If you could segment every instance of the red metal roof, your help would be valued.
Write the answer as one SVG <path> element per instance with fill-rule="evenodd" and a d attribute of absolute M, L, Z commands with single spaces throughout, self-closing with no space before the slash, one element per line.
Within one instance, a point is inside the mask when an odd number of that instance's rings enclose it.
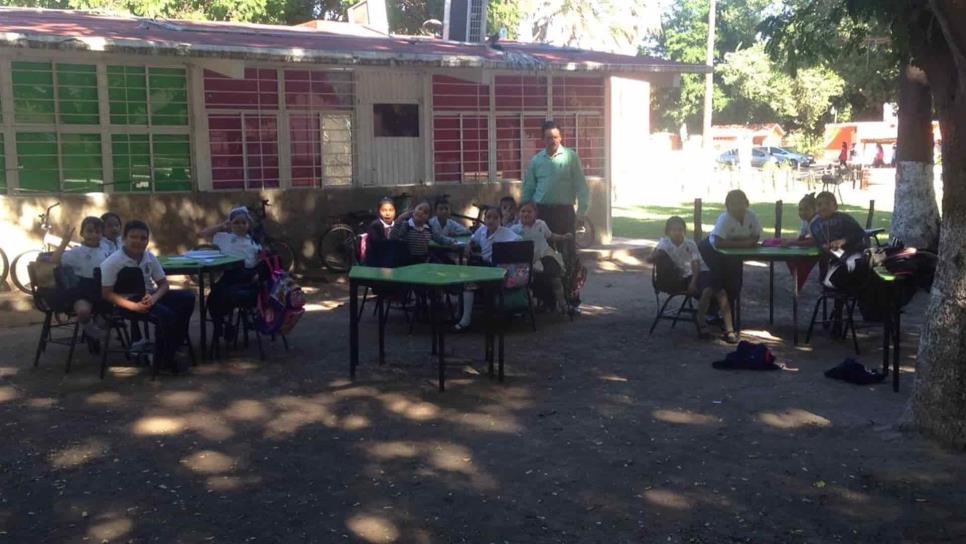
<path fill-rule="evenodd" d="M 653 57 L 624 55 L 516 42 L 501 42 L 502 51 L 483 45 L 420 37 L 372 35 L 369 30 L 361 31 L 348 23 L 293 27 L 235 23 L 170 20 L 101 15 L 92 12 L 14 8 L 0 8 L 0 45 L 50 47 L 51 42 L 74 48 L 116 51 L 171 53 L 194 56 L 242 58 L 283 58 L 290 61 L 331 62 L 362 64 L 412 63 L 514 69 L 531 69 L 595 70 L 621 72 L 704 72 L 705 66 L 678 63 Z"/>

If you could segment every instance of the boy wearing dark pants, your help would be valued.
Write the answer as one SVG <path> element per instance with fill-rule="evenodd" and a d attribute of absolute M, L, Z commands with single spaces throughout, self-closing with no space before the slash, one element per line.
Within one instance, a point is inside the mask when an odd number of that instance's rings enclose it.
<path fill-rule="evenodd" d="M 146 249 L 150 234 L 148 226 L 143 222 L 135 220 L 125 224 L 123 231 L 123 247 L 101 263 L 102 295 L 104 300 L 132 313 L 146 314 L 156 326 L 156 335 L 154 347 L 154 356 L 158 361 L 160 367 L 176 371 L 187 369 L 176 366 L 175 355 L 179 347 L 184 344 L 195 301 L 194 293 L 186 290 L 171 290 L 162 267 L 155 256 Z M 132 292 L 116 292 L 115 287 L 122 291 L 129 291 L 124 286 L 118 285 L 118 278 L 122 271 L 129 268 L 138 269 L 143 280 L 143 297 L 131 297 Z"/>

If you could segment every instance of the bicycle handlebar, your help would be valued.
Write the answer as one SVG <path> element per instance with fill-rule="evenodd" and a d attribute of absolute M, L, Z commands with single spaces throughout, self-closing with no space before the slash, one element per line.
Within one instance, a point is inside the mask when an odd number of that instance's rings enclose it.
<path fill-rule="evenodd" d="M 56 207 L 60 206 L 61 202 L 57 202 L 47 207 L 44 213 L 38 216 L 44 224 L 49 224 L 50 211 Z"/>

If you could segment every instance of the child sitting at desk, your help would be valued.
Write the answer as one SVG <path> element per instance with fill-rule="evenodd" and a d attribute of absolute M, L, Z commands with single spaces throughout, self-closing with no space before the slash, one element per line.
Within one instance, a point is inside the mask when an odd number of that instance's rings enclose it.
<path fill-rule="evenodd" d="M 518 223 L 517 213 L 518 209 L 516 200 L 511 196 L 503 196 L 500 200 L 501 223 L 503 226 L 510 227 L 517 223 Z"/>
<path fill-rule="evenodd" d="M 564 275 L 564 262 L 560 253 L 550 246 L 549 242 L 563 242 L 573 239 L 573 234 L 569 233 L 562 235 L 553 233 L 544 221 L 537 218 L 537 208 L 535 203 L 531 201 L 522 204 L 518 210 L 519 222 L 512 226 L 511 230 L 525 240 L 534 242 L 534 250 L 533 271 L 535 275 L 534 282 L 534 290 L 537 297 L 549 308 L 555 308 L 562 313 L 567 313 L 567 306 L 563 290 L 562 279 Z"/>
<path fill-rule="evenodd" d="M 666 221 L 665 230 L 666 237 L 662 238 L 651 255 L 646 259 L 657 268 L 658 279 L 668 285 L 666 291 L 672 293 L 683 291 L 700 300 L 695 317 L 699 338 L 708 339 L 712 337 L 704 320 L 714 296 L 720 308 L 730 308 L 727 292 L 722 288 L 713 286 L 710 271 L 702 259 L 696 243 L 686 237 L 686 223 L 680 216 L 672 216 Z M 738 339 L 735 333 L 730 312 L 723 312 L 724 332 L 723 339 L 729 343 L 737 343 Z"/>
<path fill-rule="evenodd" d="M 466 236 L 470 235 L 471 231 L 461 224 L 450 217 L 451 211 L 449 201 L 444 197 L 440 197 L 435 202 L 435 215 L 428 221 L 434 233 L 440 234 L 447 237 Z"/>
<path fill-rule="evenodd" d="M 104 300 L 130 312 L 149 315 L 156 326 L 156 334 L 154 346 L 154 356 L 162 367 L 176 371 L 186 369 L 175 364 L 175 354 L 187 337 L 189 323 L 195 302 L 194 293 L 187 290 L 170 290 L 164 270 L 155 256 L 147 250 L 150 233 L 148 226 L 143 221 L 133 220 L 124 225 L 122 249 L 107 257 L 101 264 L 102 280 L 101 295 Z M 139 299 L 128 298 L 134 293 L 114 291 L 121 271 L 127 268 L 139 270 L 143 285 L 134 290 L 145 292 Z"/>
<path fill-rule="evenodd" d="M 453 239 L 441 234 L 434 233 L 429 224 L 429 219 L 431 211 L 430 205 L 426 202 L 421 202 L 410 211 L 404 213 L 397 218 L 388 238 L 405 241 L 411 262 L 422 262 L 427 260 L 429 253 L 429 245 L 432 240 L 438 244 L 447 246 L 456 243 Z"/>
<path fill-rule="evenodd" d="M 103 330 L 97 326 L 92 318 L 95 304 L 101 301 L 100 288 L 95 282 L 94 272 L 110 254 L 102 244 L 103 222 L 98 217 L 88 216 L 82 221 L 80 230 L 82 245 L 66 250 L 74 231 L 73 227 L 63 236 L 62 241 L 51 257 L 53 264 L 69 268 L 77 279 L 77 285 L 67 286 L 65 303 L 70 304 L 89 341 L 95 341 L 102 336 Z"/>
<path fill-rule="evenodd" d="M 853 289 L 860 286 L 865 268 L 864 250 L 869 246 L 868 238 L 864 230 L 852 216 L 837 211 L 837 200 L 832 192 L 822 192 L 816 198 L 818 214 L 811 224 L 810 230 L 816 246 L 831 256 L 831 262 L 823 280 L 824 286 L 840 289 Z"/>
<path fill-rule="evenodd" d="M 741 248 L 751 248 L 756 246 L 761 235 L 762 228 L 756 215 L 749 207 L 749 202 L 744 192 L 740 190 L 732 190 L 727 195 L 725 201 L 726 211 L 720 214 L 711 233 L 698 245 L 701 255 L 710 270 L 713 288 L 726 288 L 729 297 L 734 298 L 741 289 L 741 261 L 729 258 L 717 251 L 718 249 Z"/>
<path fill-rule="evenodd" d="M 230 322 L 225 324 L 225 317 L 230 315 L 232 309 L 247 301 L 253 301 L 257 293 L 259 254 L 262 248 L 251 237 L 252 222 L 248 209 L 243 206 L 231 210 L 227 221 L 205 229 L 200 233 L 200 237 L 209 240 L 219 249 L 222 254 L 243 259 L 245 266 L 226 270 L 212 288 L 208 300 L 208 309 L 213 321 L 215 338 L 223 334 L 226 339 L 232 338 L 234 333 Z"/>
<path fill-rule="evenodd" d="M 394 201 L 388 197 L 384 197 L 379 201 L 378 208 L 378 218 L 368 225 L 367 233 L 369 241 L 384 240 L 388 239 L 392 228 L 394 226 L 396 218 L 396 210 Z"/>
<path fill-rule="evenodd" d="M 501 210 L 496 207 L 486 207 L 484 211 L 484 223 L 473 235 L 466 249 L 470 265 L 492 265 L 493 243 L 519 241 L 521 237 L 501 224 Z M 469 328 L 471 324 L 473 304 L 475 299 L 474 292 L 471 287 L 467 286 L 463 293 L 463 310 L 461 318 L 454 328 L 456 332 L 461 332 Z M 481 252 L 479 257 L 472 256 L 472 252 L 477 249 Z"/>
<path fill-rule="evenodd" d="M 801 221 L 799 235 L 795 238 L 782 238 L 781 247 L 809 247 L 814 245 L 810 230 L 811 222 L 817 217 L 815 193 L 808 193 L 798 203 L 798 214 Z M 786 262 L 790 271 L 797 271 L 798 290 L 801 290 L 807 280 L 809 273 L 815 265 L 816 259 L 791 259 Z"/>
<path fill-rule="evenodd" d="M 122 225 L 120 216 L 116 213 L 108 211 L 101 215 L 100 219 L 103 223 L 103 228 L 101 244 L 110 255 L 119 250 L 123 244 L 121 233 L 121 227 Z"/>

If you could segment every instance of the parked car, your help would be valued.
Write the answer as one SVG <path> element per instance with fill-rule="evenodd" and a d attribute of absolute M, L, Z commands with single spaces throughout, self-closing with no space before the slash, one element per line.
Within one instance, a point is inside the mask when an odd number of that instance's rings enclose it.
<path fill-rule="evenodd" d="M 775 158 L 779 164 L 786 163 L 790 166 L 795 167 L 805 167 L 810 166 L 815 163 L 814 157 L 786 148 L 774 146 L 760 148 Z"/>
<path fill-rule="evenodd" d="M 751 149 L 751 166 L 759 169 L 769 162 L 774 163 L 779 163 L 778 159 L 767 152 L 767 148 L 761 147 L 755 147 Z M 739 162 L 739 154 L 737 149 L 731 149 L 720 154 L 717 160 L 718 163 L 733 166 L 737 166 Z"/>

